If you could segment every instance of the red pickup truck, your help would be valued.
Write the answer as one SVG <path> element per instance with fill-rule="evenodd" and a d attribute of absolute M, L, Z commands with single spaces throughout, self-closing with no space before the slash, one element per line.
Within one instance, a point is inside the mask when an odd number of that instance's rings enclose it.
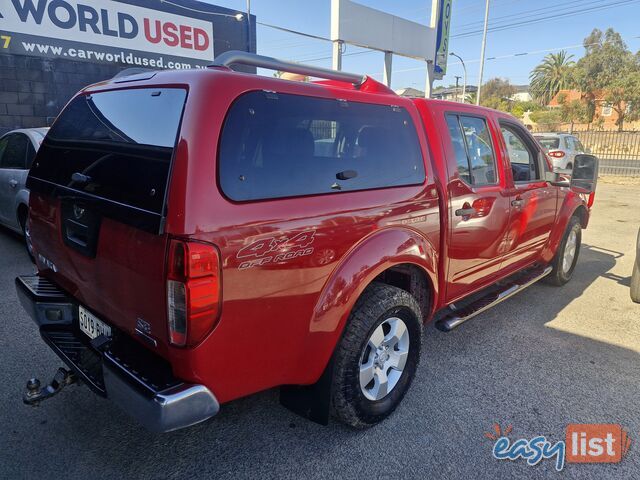
<path fill-rule="evenodd" d="M 459 103 L 399 97 L 381 83 L 364 76 L 304 66 L 239 52 L 226 52 L 205 70 L 148 72 L 116 78 L 84 89 L 68 104 L 45 138 L 29 176 L 31 233 L 39 274 L 16 278 L 18 296 L 39 327 L 43 340 L 67 363 L 44 388 L 37 379 L 29 380 L 23 401 L 35 405 L 77 380 L 112 400 L 153 431 L 170 431 L 214 417 L 221 404 L 278 385 L 284 406 L 324 424 L 331 415 L 354 427 L 372 426 L 392 413 L 407 392 L 419 362 L 423 324 L 435 318 L 437 327 L 447 331 L 543 277 L 559 286 L 570 280 L 578 258 L 582 228 L 587 227 L 597 173 L 597 158 L 578 155 L 571 180 L 554 173 L 541 147 L 518 121 L 504 113 Z M 323 78 L 316 82 L 297 82 L 232 71 L 231 64 L 243 64 Z"/>

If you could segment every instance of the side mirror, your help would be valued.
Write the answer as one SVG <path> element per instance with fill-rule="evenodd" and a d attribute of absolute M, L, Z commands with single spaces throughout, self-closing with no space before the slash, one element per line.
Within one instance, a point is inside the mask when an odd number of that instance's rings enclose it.
<path fill-rule="evenodd" d="M 571 188 L 577 192 L 590 194 L 595 192 L 599 168 L 598 158 L 596 156 L 588 154 L 579 154 L 575 155 L 571 180 Z"/>

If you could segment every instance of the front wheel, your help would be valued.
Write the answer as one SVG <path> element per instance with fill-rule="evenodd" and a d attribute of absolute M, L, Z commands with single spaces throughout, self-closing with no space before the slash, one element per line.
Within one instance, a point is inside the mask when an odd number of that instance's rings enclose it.
<path fill-rule="evenodd" d="M 637 245 L 639 246 L 636 260 L 635 261 L 632 276 L 630 288 L 630 293 L 632 301 L 640 304 L 640 233 L 639 231 Z"/>
<path fill-rule="evenodd" d="M 356 428 L 365 428 L 376 424 L 391 414 L 402 400 L 410 386 L 419 363 L 422 335 L 421 313 L 418 304 L 408 292 L 392 286 L 377 283 L 369 286 L 359 299 L 350 316 L 342 338 L 336 350 L 332 387 L 332 408 L 334 416 L 344 423 Z"/>
<path fill-rule="evenodd" d="M 581 235 L 582 229 L 578 217 L 572 216 L 569 221 L 565 233 L 551 265 L 553 270 L 546 278 L 548 283 L 558 286 L 566 284 L 572 277 L 579 255 L 581 243 Z"/>

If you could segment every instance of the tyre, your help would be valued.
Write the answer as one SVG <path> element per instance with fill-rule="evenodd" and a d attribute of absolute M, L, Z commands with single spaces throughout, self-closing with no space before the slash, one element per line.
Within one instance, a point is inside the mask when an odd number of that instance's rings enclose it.
<path fill-rule="evenodd" d="M 31 261 L 35 264 L 35 260 L 31 238 L 28 217 L 28 213 L 23 212 L 19 216 L 19 220 L 23 235 L 23 237 L 26 249 Z"/>
<path fill-rule="evenodd" d="M 410 386 L 419 363 L 422 337 L 422 316 L 416 300 L 407 291 L 388 285 L 374 283 L 368 287 L 357 302 L 351 314 L 340 342 L 335 352 L 332 385 L 332 414 L 339 420 L 355 428 L 364 428 L 375 425 L 390 415 L 400 403 Z"/>
<path fill-rule="evenodd" d="M 630 291 L 631 298 L 635 303 L 640 303 L 640 231 L 638 234 L 638 239 L 637 243 L 638 247 L 631 280 Z"/>
<path fill-rule="evenodd" d="M 573 170 L 573 165 L 570 161 L 566 166 L 566 170 Z"/>
<path fill-rule="evenodd" d="M 569 221 L 563 238 L 551 264 L 553 270 L 546 278 L 547 283 L 558 286 L 566 284 L 572 277 L 579 255 L 581 243 L 581 235 L 582 229 L 578 217 L 572 216 Z"/>
<path fill-rule="evenodd" d="M 635 262 L 631 281 L 630 290 L 631 300 L 637 303 L 640 303 L 640 266 L 638 265 L 638 261 Z"/>

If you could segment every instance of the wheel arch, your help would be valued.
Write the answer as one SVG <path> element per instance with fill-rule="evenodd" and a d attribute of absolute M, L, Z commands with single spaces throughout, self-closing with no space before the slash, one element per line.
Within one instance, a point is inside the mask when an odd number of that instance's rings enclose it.
<path fill-rule="evenodd" d="M 424 322 L 432 316 L 434 306 L 437 304 L 438 292 L 437 285 L 438 251 L 422 234 L 407 228 L 387 228 L 370 235 L 363 240 L 346 255 L 330 276 L 320 295 L 309 323 L 307 337 L 301 348 L 300 364 L 309 365 L 308 376 L 305 383 L 314 382 L 320 377 L 334 352 L 353 308 L 365 289 L 375 280 L 402 288 L 414 294 L 424 285 L 429 292 L 416 299 L 421 308 L 425 307 L 428 311 L 422 313 Z"/>
<path fill-rule="evenodd" d="M 437 281 L 438 251 L 423 235 L 410 229 L 394 227 L 377 231 L 364 239 L 347 253 L 329 277 L 322 290 L 309 323 L 307 336 L 300 344 L 300 353 L 297 365 L 305 365 L 304 378 L 294 378 L 293 384 L 283 385 L 280 390 L 280 401 L 287 408 L 304 417 L 325 425 L 329 420 L 334 363 L 334 352 L 341 338 L 349 317 L 357 301 L 368 286 L 377 281 L 415 291 L 421 284 L 429 286 L 429 293 L 417 302 L 428 307 L 429 313 L 422 312 L 423 320 L 428 319 L 432 314 L 438 298 Z"/>
<path fill-rule="evenodd" d="M 15 198 L 15 208 L 16 220 L 17 224 L 21 229 L 21 221 L 23 217 L 21 215 L 25 214 L 25 220 L 29 212 L 29 191 L 24 188 L 19 190 Z"/>
<path fill-rule="evenodd" d="M 551 231 L 549 240 L 545 249 L 542 254 L 542 259 L 547 262 L 552 261 L 560 245 L 569 220 L 574 216 L 578 217 L 581 226 L 584 230 L 588 226 L 590 213 L 585 203 L 579 195 L 570 191 L 565 198 L 556 219 L 554 227 Z"/>
<path fill-rule="evenodd" d="M 22 226 L 22 221 L 27 219 L 29 210 L 28 205 L 22 202 L 19 202 L 16 209 L 16 219 L 19 225 Z"/>
<path fill-rule="evenodd" d="M 576 207 L 571 216 L 577 216 L 580 221 L 581 226 L 583 229 L 587 228 L 589 220 L 589 214 L 588 210 L 585 205 L 581 204 Z"/>

